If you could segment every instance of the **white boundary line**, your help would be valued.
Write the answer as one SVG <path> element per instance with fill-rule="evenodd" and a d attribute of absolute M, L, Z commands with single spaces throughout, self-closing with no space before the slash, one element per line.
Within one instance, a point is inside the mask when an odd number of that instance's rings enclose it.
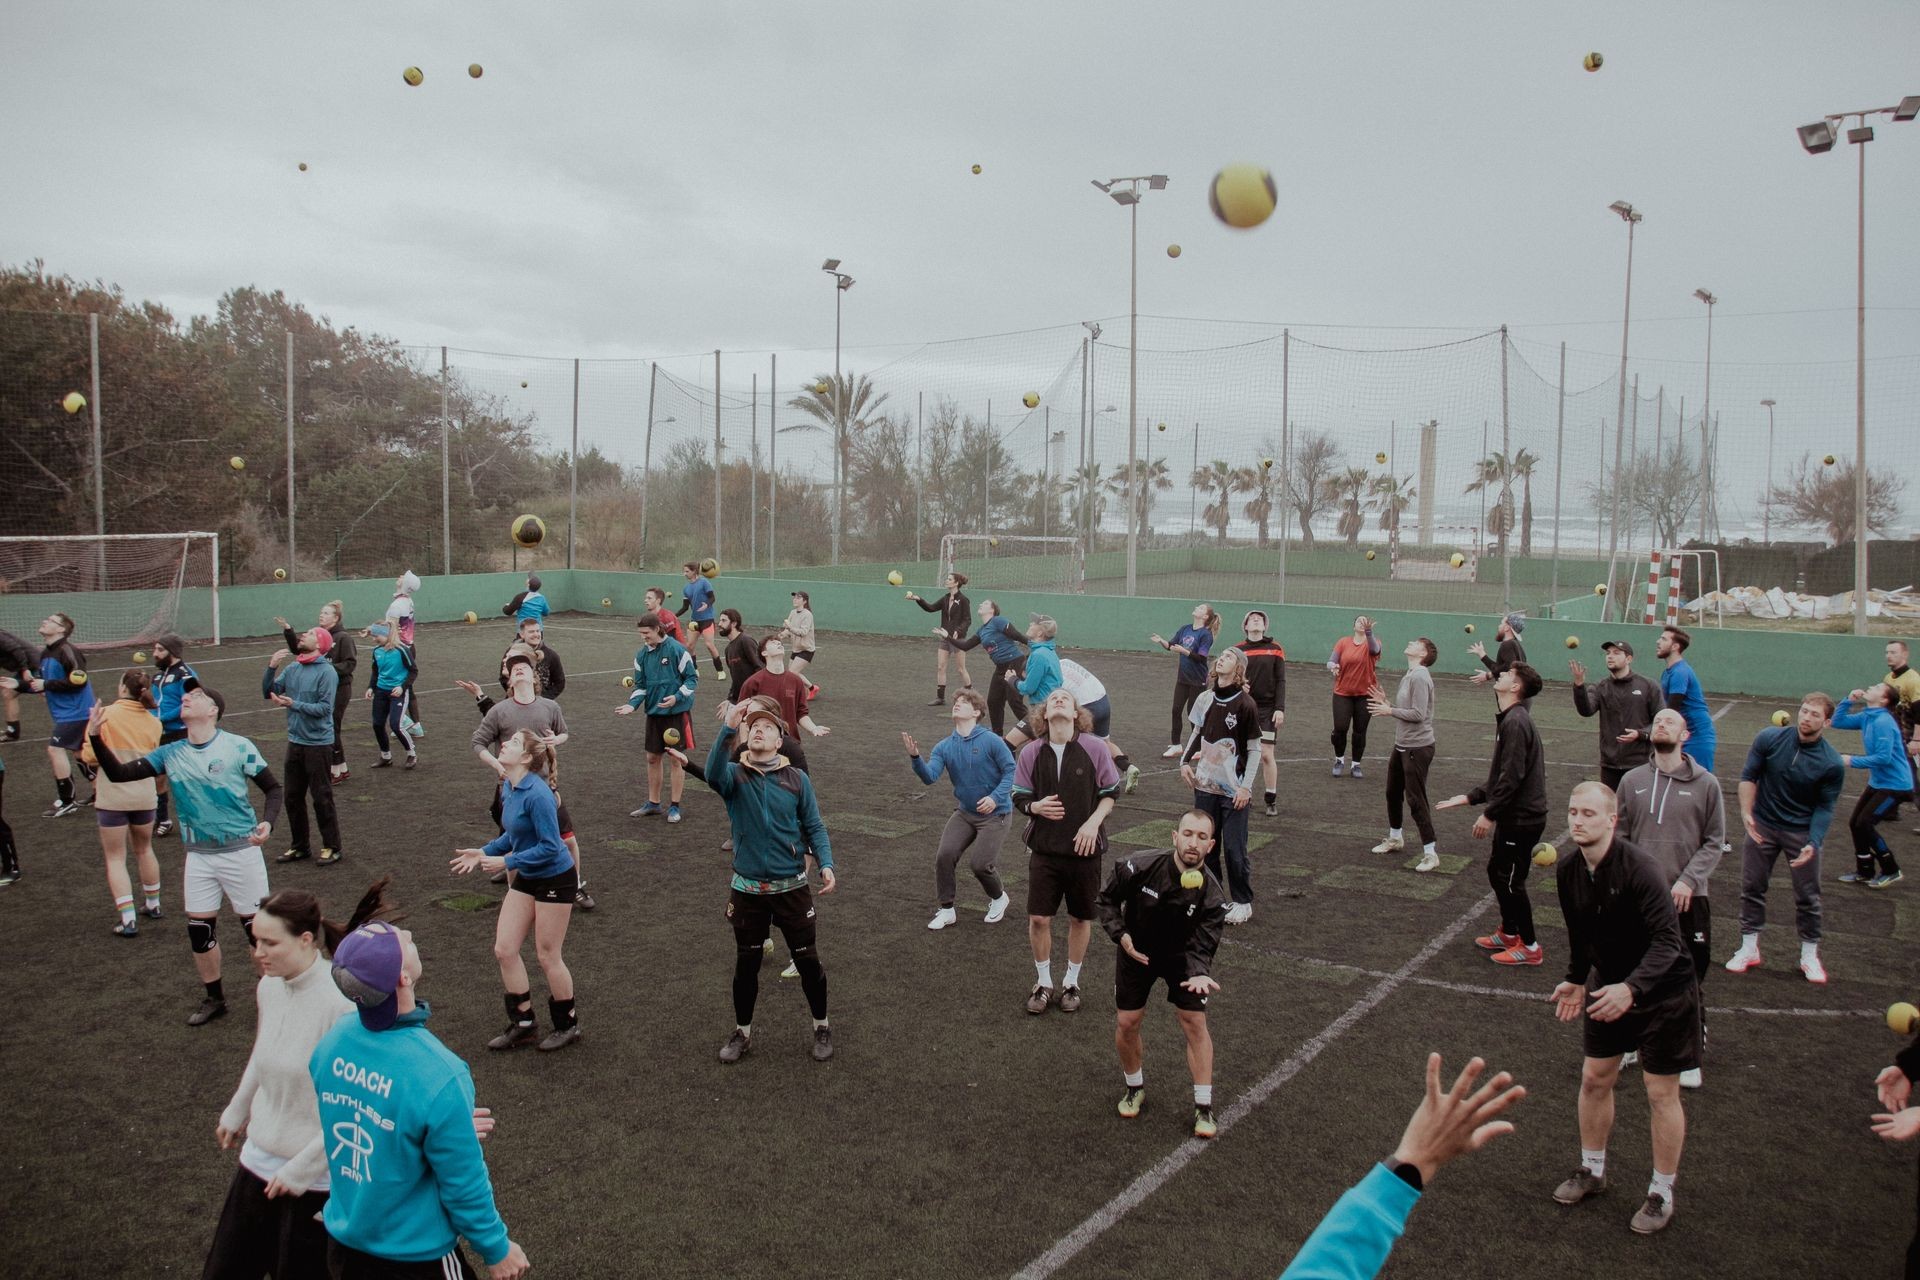
<path fill-rule="evenodd" d="M 1413 977 L 1414 973 L 1465 931 L 1495 900 L 1489 892 L 1435 936 L 1397 970 L 1385 975 L 1362 997 L 1226 1108 L 1218 1118 L 1219 1133 L 1224 1135 L 1373 1010 Z M 1210 1141 L 1196 1138 L 1183 1142 L 1016 1274 L 1013 1280 L 1044 1280 L 1066 1264 L 1209 1148 Z"/>

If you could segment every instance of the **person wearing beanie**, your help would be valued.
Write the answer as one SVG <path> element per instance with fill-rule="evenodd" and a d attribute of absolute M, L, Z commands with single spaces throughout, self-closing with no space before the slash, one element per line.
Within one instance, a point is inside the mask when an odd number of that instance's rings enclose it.
<path fill-rule="evenodd" d="M 1584 664 L 1572 659 L 1569 664 L 1576 710 L 1584 717 L 1599 717 L 1600 782 L 1617 793 L 1626 773 L 1648 761 L 1650 750 L 1650 732 L 1654 716 L 1662 705 L 1659 689 L 1652 681 L 1631 671 L 1634 653 L 1630 642 L 1615 639 L 1602 643 L 1608 678 L 1590 689 Z"/>
<path fill-rule="evenodd" d="M 538 575 L 529 573 L 525 581 L 525 588 L 502 607 L 501 612 L 502 616 L 515 617 L 521 625 L 529 621 L 540 623 L 551 611 L 549 601 L 542 591 L 542 582 Z"/>
<path fill-rule="evenodd" d="M 358 1008 L 356 1017 L 340 1017 L 316 1046 L 307 1066 L 318 1098 L 320 1130 L 326 1136 L 330 1192 L 323 1216 L 328 1241 L 325 1259 L 334 1280 L 388 1280 L 392 1277 L 474 1277 L 474 1270 L 459 1245 L 462 1237 L 478 1252 L 491 1280 L 518 1280 L 531 1266 L 523 1249 L 511 1239 L 499 1214 L 480 1141 L 474 1086 L 468 1066 L 428 1030 L 429 1006 L 415 995 L 425 969 L 412 932 L 376 919 L 350 932 L 334 950 L 331 974 L 335 986 Z"/>
<path fill-rule="evenodd" d="M 79 810 L 69 753 L 78 753 L 85 737 L 87 721 L 97 702 L 88 679 L 85 658 L 70 640 L 76 624 L 68 614 L 54 612 L 40 623 L 38 632 L 44 645 L 37 662 L 37 672 L 23 687 L 33 693 L 45 695 L 53 730 L 46 750 L 56 788 L 56 802 L 43 816 L 62 817 Z M 93 770 L 82 762 L 81 770 L 91 781 Z"/>
<path fill-rule="evenodd" d="M 139 936 L 135 901 L 126 863 L 129 846 L 135 857 L 144 891 L 144 911 L 151 920 L 161 917 L 159 863 L 151 845 L 157 791 L 152 778 L 124 785 L 101 777 L 96 780 L 94 803 L 108 886 L 119 918 L 112 932 L 126 939 Z M 161 728 L 154 716 L 149 674 L 134 667 L 121 673 L 114 702 L 108 704 L 101 719 L 100 734 L 116 752 L 142 757 L 160 744 Z M 90 740 L 82 745 L 81 760 L 98 767 Z"/>
<path fill-rule="evenodd" d="M 1526 617 L 1516 610 L 1503 616 L 1496 630 L 1497 651 L 1494 657 L 1488 657 L 1484 643 L 1477 641 L 1467 650 L 1477 658 L 1485 669 L 1469 677 L 1476 685 L 1494 680 L 1503 671 L 1516 664 L 1527 662 L 1526 652 L 1520 638 L 1526 627 Z M 1532 697 L 1528 697 L 1520 704 L 1530 711 Z"/>
<path fill-rule="evenodd" d="M 180 713 L 180 703 L 188 682 L 198 680 L 197 672 L 185 662 L 186 644 L 178 634 L 169 633 L 154 640 L 151 647 L 151 655 L 155 668 L 151 689 L 156 704 L 153 713 L 161 724 L 161 746 L 186 738 L 186 729 Z M 156 819 L 154 834 L 156 838 L 167 836 L 175 829 L 170 810 L 170 783 L 163 773 L 156 781 Z"/>
<path fill-rule="evenodd" d="M 406 570 L 395 580 L 395 594 L 386 611 L 385 622 L 397 635 L 399 641 L 406 646 L 413 664 L 413 676 L 418 674 L 418 655 L 416 637 L 416 611 L 413 596 L 422 586 L 421 578 L 410 570 Z M 423 714 L 417 698 L 409 696 L 401 724 L 411 737 L 424 736 Z M 408 682 L 410 695 L 412 682 Z"/>
<path fill-rule="evenodd" d="M 333 718 L 339 675 L 327 658 L 333 643 L 331 631 L 320 625 L 299 636 L 297 648 L 277 650 L 270 658 L 260 683 L 263 698 L 287 712 L 287 747 L 284 765 L 292 845 L 275 860 L 283 865 L 313 857 L 306 804 L 309 795 L 322 841 L 316 864 L 331 867 L 344 856 L 332 786 Z"/>
<path fill-rule="evenodd" d="M 1269 636 L 1269 618 L 1264 611 L 1254 610 L 1247 613 L 1243 621 L 1244 640 L 1233 646 L 1246 654 L 1248 691 L 1258 708 L 1266 816 L 1277 816 L 1277 762 L 1275 752 L 1278 731 L 1285 722 L 1286 682 L 1285 651 L 1278 641 Z"/>

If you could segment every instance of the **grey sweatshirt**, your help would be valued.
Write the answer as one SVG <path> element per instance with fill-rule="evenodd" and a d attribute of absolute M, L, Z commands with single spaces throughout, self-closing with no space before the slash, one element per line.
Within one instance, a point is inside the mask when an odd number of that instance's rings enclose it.
<path fill-rule="evenodd" d="M 1658 685 L 1646 677 L 1633 672 L 1623 679 L 1608 675 L 1594 684 L 1577 684 L 1572 687 L 1576 709 L 1583 717 L 1599 716 L 1600 763 L 1606 768 L 1630 769 L 1649 761 L 1650 731 L 1654 715 L 1663 705 Z M 1617 737 L 1628 730 L 1636 730 L 1639 736 L 1633 742 L 1621 743 Z"/>
<path fill-rule="evenodd" d="M 1673 774 L 1661 773 L 1651 761 L 1626 773 L 1618 790 L 1618 831 L 1643 851 L 1655 862 L 1670 885 L 1685 882 L 1697 896 L 1709 896 L 1708 879 L 1720 861 L 1725 837 L 1725 804 L 1719 780 L 1683 753 L 1680 766 Z"/>
<path fill-rule="evenodd" d="M 1408 749 L 1435 745 L 1436 740 L 1433 722 L 1434 712 L 1434 685 L 1428 668 L 1416 663 L 1409 668 L 1396 689 L 1392 714 L 1395 721 L 1395 747 Z"/>

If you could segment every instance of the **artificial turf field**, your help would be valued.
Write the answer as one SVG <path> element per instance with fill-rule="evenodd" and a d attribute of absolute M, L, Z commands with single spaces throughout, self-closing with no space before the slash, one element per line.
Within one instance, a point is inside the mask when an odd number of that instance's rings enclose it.
<path fill-rule="evenodd" d="M 1671 1228 L 1651 1239 L 1627 1231 L 1650 1170 L 1644 1093 L 1624 1074 L 1605 1196 L 1568 1210 L 1548 1195 L 1576 1164 L 1580 1029 L 1555 1023 L 1547 999 L 1566 954 L 1548 873 L 1531 878 L 1548 964 L 1514 972 L 1488 965 L 1470 940 L 1495 922 L 1469 810 L 1439 814 L 1446 874 L 1414 875 L 1401 856 L 1376 856 L 1390 727 L 1375 725 L 1363 781 L 1328 776 L 1329 676 L 1312 660 L 1291 665 L 1278 818 L 1252 816 L 1255 919 L 1227 932 L 1215 965 L 1216 1143 L 1191 1141 L 1189 1084 L 1176 1022 L 1157 991 L 1146 1018 L 1148 1106 L 1136 1122 L 1114 1116 L 1121 1080 L 1112 1044 L 1111 949 L 1096 930 L 1078 1015 L 1024 1013 L 1033 972 L 1021 921 L 1026 857 L 1011 838 L 1002 862 L 1016 905 L 1002 925 L 982 926 L 983 894 L 962 872 L 959 927 L 932 934 L 932 855 L 952 794 L 913 778 L 898 739 L 908 729 L 928 751 L 948 722 L 930 696 L 930 643 L 823 633 L 814 716 L 834 732 L 808 749 L 842 881 L 820 908 L 837 1057 L 814 1064 L 803 996 L 768 957 L 751 1053 L 732 1069 L 714 1059 L 731 1024 L 724 815 L 717 797 L 690 781 L 683 825 L 628 818 L 645 790 L 640 725 L 614 716 L 633 632 L 613 618 L 556 617 L 547 632 L 569 668 L 562 780 L 599 910 L 575 915 L 567 946 L 585 1039 L 560 1055 L 484 1050 L 503 1018 L 491 943 L 497 887 L 448 874 L 451 849 L 488 839 L 487 774 L 469 753 L 473 706 L 451 679 L 488 680 L 509 637 L 506 625 L 423 627 L 419 646 L 429 728 L 417 771 L 372 771 L 372 735 L 356 708 L 346 739 L 354 777 L 339 790 L 346 861 L 269 868 L 275 887 L 312 887 L 340 918 L 372 877 L 390 871 L 421 948 L 434 1030 L 472 1065 L 480 1100 L 499 1120 L 486 1150 L 503 1216 L 541 1274 L 567 1276 L 1276 1276 L 1331 1203 L 1395 1142 L 1417 1098 L 1424 1053 L 1441 1050 L 1451 1071 L 1477 1052 L 1530 1088 L 1513 1135 L 1445 1170 L 1419 1205 L 1385 1275 L 1892 1276 L 1911 1229 L 1915 1156 L 1871 1135 L 1872 1078 L 1901 1045 L 1880 1019 L 1888 1002 L 1920 994 L 1920 883 L 1875 893 L 1832 883 L 1849 864 L 1839 823 L 1825 862 L 1828 986 L 1813 988 L 1797 974 L 1786 873 L 1776 872 L 1761 971 L 1708 974 L 1711 1039 L 1704 1089 L 1684 1096 L 1690 1129 Z M 231 915 L 221 921 L 231 1015 L 199 1030 L 183 1023 L 200 997 L 184 939 L 178 839 L 161 840 L 166 919 L 116 939 L 91 812 L 46 821 L 45 710 L 26 698 L 25 741 L 4 747 L 6 794 L 26 877 L 0 892 L 0 960 L 17 1012 L 0 1059 L 10 1103 L 0 1133 L 0 1257 L 20 1276 L 196 1275 L 233 1170 L 212 1134 L 252 1044 L 252 990 Z M 1160 755 L 1173 674 L 1166 657 L 1070 649 L 1110 686 L 1116 736 L 1149 772 L 1109 822 L 1116 853 L 1150 844 L 1191 798 Z M 272 640 L 238 640 L 188 657 L 230 700 L 226 728 L 254 737 L 278 769 L 285 720 L 252 696 Z M 1492 695 L 1443 677 L 1434 797 L 1465 790 L 1485 775 Z M 1537 701 L 1556 802 L 1593 769 L 1597 733 L 1555 683 Z M 1773 706 L 1735 702 L 1721 718 L 1721 774 L 1731 778 Z M 1737 943 L 1738 848 L 1714 877 L 1715 957 Z M 711 725 L 715 681 L 704 663 L 697 726 Z M 125 655 L 99 654 L 93 675 L 105 689 Z M 1878 673 L 1822 673 L 1834 693 Z"/>

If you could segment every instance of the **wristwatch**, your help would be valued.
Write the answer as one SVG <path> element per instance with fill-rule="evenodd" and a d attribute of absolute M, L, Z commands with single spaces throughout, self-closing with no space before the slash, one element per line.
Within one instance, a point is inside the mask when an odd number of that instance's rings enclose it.
<path fill-rule="evenodd" d="M 1412 1163 L 1390 1156 L 1381 1162 L 1395 1175 L 1417 1192 L 1424 1192 L 1423 1179 L 1418 1167 Z"/>

